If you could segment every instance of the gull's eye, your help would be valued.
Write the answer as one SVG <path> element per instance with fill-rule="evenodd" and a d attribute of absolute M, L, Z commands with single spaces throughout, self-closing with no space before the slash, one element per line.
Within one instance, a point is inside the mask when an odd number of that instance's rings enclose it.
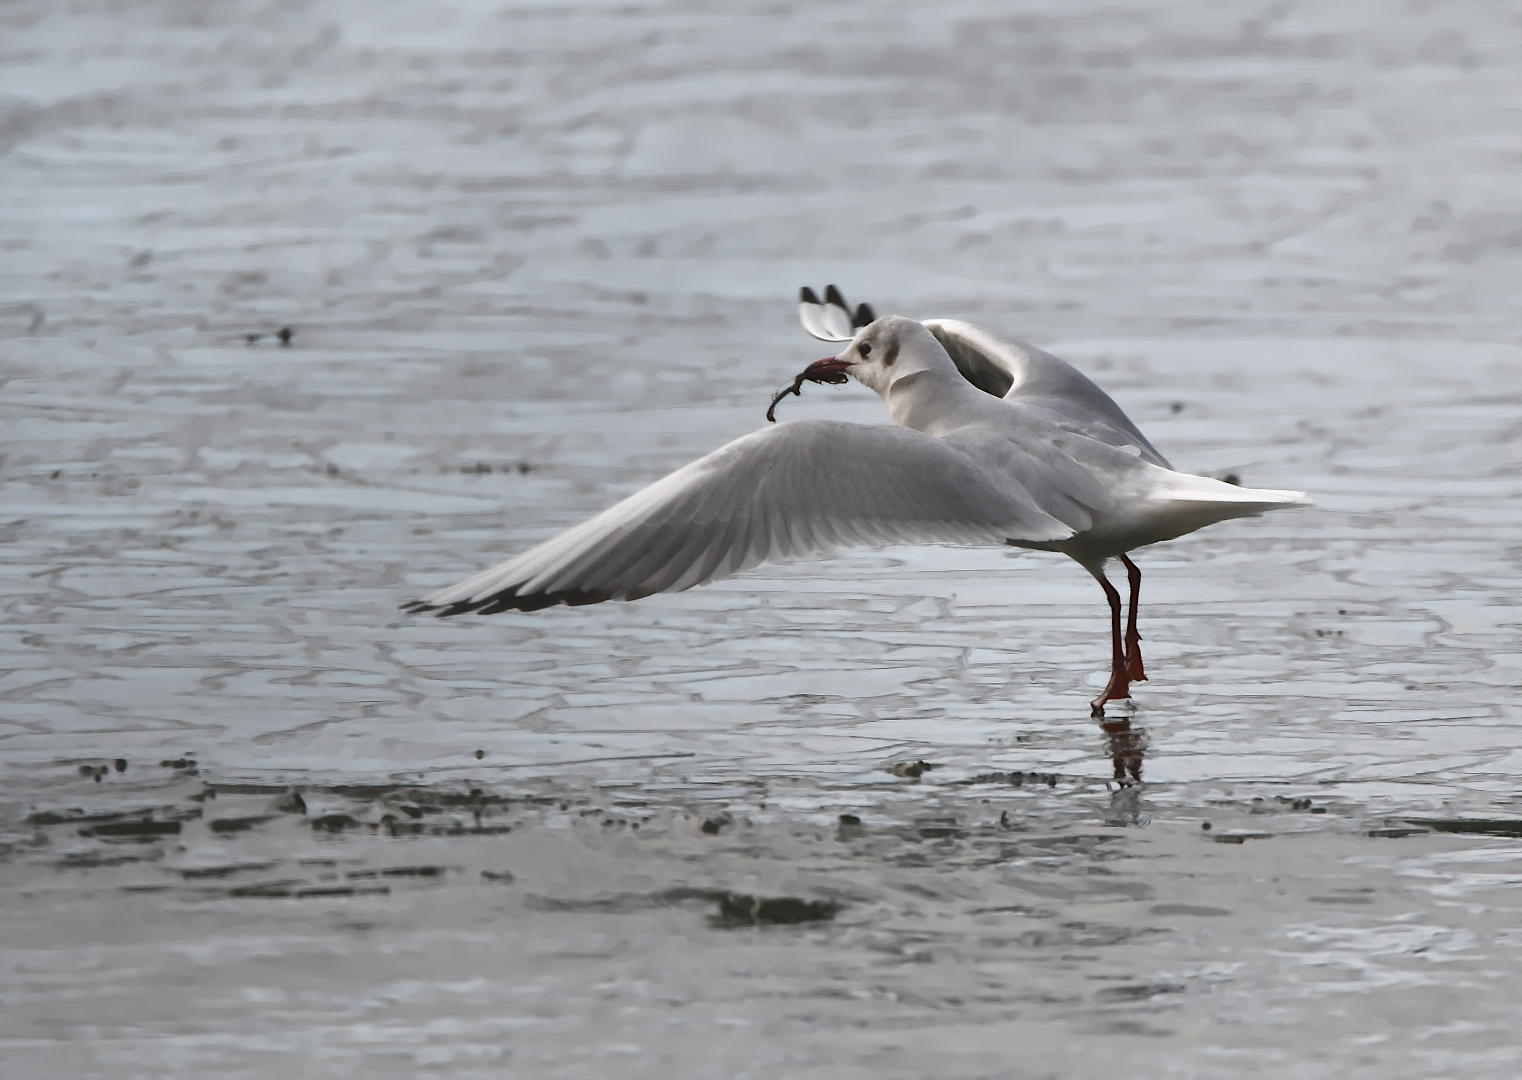
<path fill-rule="evenodd" d="M 859 344 L 858 349 L 860 355 L 865 358 L 870 355 L 872 349 L 871 342 L 864 341 Z"/>

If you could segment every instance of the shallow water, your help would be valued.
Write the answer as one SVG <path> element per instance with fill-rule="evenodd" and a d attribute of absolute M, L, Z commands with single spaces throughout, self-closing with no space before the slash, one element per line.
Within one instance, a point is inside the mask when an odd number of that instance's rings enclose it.
<path fill-rule="evenodd" d="M 1522 26 L 1490 5 L 991 4 L 432 6 L 407 12 L 341 3 L 6 9 L 0 16 L 0 780 L 1 1047 L 9 1076 L 1090 1076 L 1515 1077 L 1522 1063 L 1511 1003 L 1522 985 L 1518 574 L 1522 476 L 1517 159 Z M 883 311 L 966 317 L 1049 346 L 1100 380 L 1179 468 L 1313 492 L 1319 508 L 1226 525 L 1140 554 L 1149 681 L 1136 690 L 1145 784 L 1115 790 L 1106 738 L 1086 715 L 1108 658 L 1106 609 L 1090 578 L 1059 556 L 939 547 L 849 553 L 627 605 L 440 621 L 401 617 L 395 605 L 548 535 L 760 422 L 772 391 L 821 351 L 796 328 L 793 291 L 831 281 Z M 810 387 L 781 414 L 882 420 L 877 399 L 856 387 Z"/>

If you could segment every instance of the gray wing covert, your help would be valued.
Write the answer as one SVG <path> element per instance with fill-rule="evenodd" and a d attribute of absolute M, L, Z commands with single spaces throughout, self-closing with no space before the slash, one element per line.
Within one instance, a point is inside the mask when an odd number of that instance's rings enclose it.
<path fill-rule="evenodd" d="M 428 595 L 407 608 L 448 616 L 470 611 L 532 610 L 560 603 L 583 604 L 682 590 L 761 564 L 851 546 L 922 542 L 1001 543 L 1011 539 L 1038 542 L 1065 540 L 1074 530 L 1040 509 L 1015 478 L 986 466 L 972 449 L 904 428 L 799 420 L 742 437 L 675 472 L 580 525 L 500 565 Z"/>

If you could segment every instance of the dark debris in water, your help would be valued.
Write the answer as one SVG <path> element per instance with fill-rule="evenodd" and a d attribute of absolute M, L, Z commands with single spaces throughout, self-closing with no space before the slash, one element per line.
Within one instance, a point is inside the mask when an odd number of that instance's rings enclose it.
<path fill-rule="evenodd" d="M 274 862 L 258 862 L 252 863 L 183 868 L 179 870 L 181 877 L 188 881 L 226 878 L 238 873 L 264 871 L 274 866 Z"/>
<path fill-rule="evenodd" d="M 227 897 L 233 899 L 299 899 L 349 897 L 373 895 L 389 895 L 390 887 L 382 885 L 361 887 L 346 885 L 306 885 L 298 879 L 287 879 L 230 888 L 224 892 Z"/>
<path fill-rule="evenodd" d="M 153 849 L 147 854 L 108 854 L 97 851 L 70 853 L 54 863 L 55 868 L 67 870 L 80 870 L 105 868 L 137 863 L 154 861 L 159 855 L 158 849 Z"/>
<path fill-rule="evenodd" d="M 719 835 L 734 825 L 734 818 L 728 812 L 722 812 L 704 819 L 700 826 L 700 831 L 706 835 Z"/>
<path fill-rule="evenodd" d="M 796 924 L 832 920 L 843 906 L 829 900 L 810 900 L 792 897 L 775 897 L 769 898 L 737 893 L 723 893 L 719 900 L 719 912 L 715 922 L 726 927 Z"/>
<path fill-rule="evenodd" d="M 213 820 L 209 824 L 212 832 L 224 834 L 247 831 L 276 819 L 276 815 L 255 815 L 251 816 Z"/>
<path fill-rule="evenodd" d="M 400 866 L 349 872 L 344 876 L 350 880 L 379 878 L 441 878 L 446 872 L 444 867 L 436 865 L 417 865 L 415 866 Z"/>
<path fill-rule="evenodd" d="M 151 840 L 166 836 L 180 835 L 182 827 L 179 821 L 157 821 L 144 819 L 133 821 L 108 822 L 79 829 L 79 836 L 88 837 L 134 840 Z"/>
<path fill-rule="evenodd" d="M 915 760 L 906 762 L 899 762 L 892 765 L 888 770 L 892 775 L 905 778 L 918 779 L 925 773 L 932 770 L 937 766 L 923 760 Z"/>
<path fill-rule="evenodd" d="M 1004 772 L 996 771 L 976 775 L 959 783 L 967 785 L 1006 784 L 1016 787 L 1042 785 L 1054 789 L 1061 778 L 1057 773 L 1016 771 Z"/>
<path fill-rule="evenodd" d="M 356 829 L 361 826 L 361 822 L 349 814 L 339 813 L 331 813 L 311 819 L 310 824 L 312 829 L 316 832 L 340 832 L 350 829 Z"/>
<path fill-rule="evenodd" d="M 859 838 L 866 835 L 866 830 L 859 816 L 852 814 L 840 814 L 837 819 L 837 840 L 847 841 Z"/>
<path fill-rule="evenodd" d="M 1467 819 L 1451 818 L 1447 819 L 1405 818 L 1405 822 L 1424 829 L 1443 833 L 1508 837 L 1522 837 L 1522 819 Z"/>

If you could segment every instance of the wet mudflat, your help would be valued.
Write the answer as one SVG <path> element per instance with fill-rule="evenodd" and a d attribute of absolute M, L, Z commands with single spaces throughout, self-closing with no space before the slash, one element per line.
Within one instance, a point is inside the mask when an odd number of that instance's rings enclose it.
<path fill-rule="evenodd" d="M 1194 4 L 675 6 L 438 5 L 408 13 L 339 4 L 5 10 L 0 108 L 0 843 L 0 1045 L 8 1076 L 1086 1076 L 1515 1077 L 1522 1062 L 1512 1003 L 1522 988 L 1519 593 L 1522 459 L 1516 183 L 1522 26 L 1488 6 Z M 1106 737 L 1086 715 L 1107 663 L 1106 611 L 1088 576 L 1055 555 L 938 548 L 854 552 L 632 604 L 441 622 L 400 616 L 397 603 L 533 543 L 760 422 L 773 392 L 821 350 L 796 328 L 793 291 L 832 281 L 886 313 L 963 316 L 1050 347 L 1100 380 L 1179 468 L 1313 492 L 1318 509 L 1228 525 L 1141 553 L 1149 682 L 1138 687 L 1131 751 L 1145 743 L 1144 785 L 1115 789 Z M 810 386 L 782 415 L 883 419 L 867 390 Z"/>

